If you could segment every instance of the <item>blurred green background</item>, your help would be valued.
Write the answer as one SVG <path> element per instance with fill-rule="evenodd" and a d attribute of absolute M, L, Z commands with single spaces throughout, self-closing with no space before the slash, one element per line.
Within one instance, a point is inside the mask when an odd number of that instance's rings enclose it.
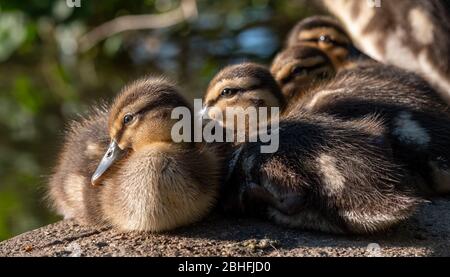
<path fill-rule="evenodd" d="M 300 19 L 317 12 L 309 0 L 289 0 L 197 1 L 198 16 L 180 24 L 163 29 L 130 31 L 114 35 L 99 43 L 87 51 L 79 51 L 78 37 L 105 22 L 126 14 L 143 14 L 164 13 L 178 7 L 181 0 L 117 0 L 103 1 L 81 0 L 81 7 L 69 8 L 64 0 L 0 0 L 0 241 L 31 229 L 56 221 L 58 217 L 51 212 L 44 200 L 47 179 L 54 165 L 67 122 L 79 114 L 85 113 L 88 107 L 102 100 L 109 100 L 128 81 L 145 74 L 165 74 L 178 82 L 189 98 L 202 95 L 207 83 L 220 68 L 228 64 L 248 60 L 269 64 L 274 55 L 282 46 L 283 40 L 292 25 Z"/>

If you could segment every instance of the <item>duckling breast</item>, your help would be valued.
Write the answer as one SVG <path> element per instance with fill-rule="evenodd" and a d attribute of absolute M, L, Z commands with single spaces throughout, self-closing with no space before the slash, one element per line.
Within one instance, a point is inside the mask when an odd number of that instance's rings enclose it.
<path fill-rule="evenodd" d="M 102 196 L 102 209 L 104 214 L 113 225 L 123 230 L 154 231 L 161 231 L 171 229 L 198 221 L 210 211 L 215 203 L 218 191 L 219 162 L 213 156 L 206 153 L 201 153 L 194 149 L 175 151 L 150 147 L 144 150 L 132 154 L 119 166 L 120 168 L 113 177 L 105 181 L 105 190 Z"/>

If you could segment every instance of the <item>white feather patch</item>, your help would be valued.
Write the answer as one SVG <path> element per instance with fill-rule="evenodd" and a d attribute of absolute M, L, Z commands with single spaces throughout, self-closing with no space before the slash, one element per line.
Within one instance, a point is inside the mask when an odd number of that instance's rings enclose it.
<path fill-rule="evenodd" d="M 426 130 L 422 127 L 420 125 L 416 120 L 412 120 L 412 115 L 407 112 L 401 112 L 395 120 L 394 123 L 395 128 L 393 134 L 400 140 L 406 143 L 410 143 L 419 146 L 423 147 L 427 147 L 431 139 L 429 135 Z"/>

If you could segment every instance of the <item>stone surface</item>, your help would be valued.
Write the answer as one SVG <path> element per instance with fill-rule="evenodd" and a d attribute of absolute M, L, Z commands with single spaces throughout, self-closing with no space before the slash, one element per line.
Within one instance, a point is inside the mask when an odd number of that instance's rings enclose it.
<path fill-rule="evenodd" d="M 122 234 L 109 229 L 95 230 L 79 225 L 72 221 L 63 221 L 25 233 L 9 240 L 0 242 L 0 256 L 450 256 L 450 200 L 441 199 L 425 204 L 410 221 L 386 233 L 369 236 L 339 236 L 284 228 L 260 221 L 245 219 L 225 219 L 217 215 L 212 215 L 200 223 L 162 234 L 140 233 L 128 233 Z"/>

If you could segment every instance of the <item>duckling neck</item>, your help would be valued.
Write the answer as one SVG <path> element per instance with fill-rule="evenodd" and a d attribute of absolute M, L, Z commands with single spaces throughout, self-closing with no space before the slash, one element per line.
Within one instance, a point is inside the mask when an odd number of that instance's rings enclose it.
<path fill-rule="evenodd" d="M 154 142 L 143 146 L 137 150 L 136 151 L 136 152 L 140 151 L 144 151 L 150 149 L 157 149 L 163 152 L 170 152 L 182 150 L 186 149 L 190 149 L 194 147 L 194 143 L 188 143 L 184 142 L 178 143 L 171 141 L 157 141 L 159 142 Z"/>

